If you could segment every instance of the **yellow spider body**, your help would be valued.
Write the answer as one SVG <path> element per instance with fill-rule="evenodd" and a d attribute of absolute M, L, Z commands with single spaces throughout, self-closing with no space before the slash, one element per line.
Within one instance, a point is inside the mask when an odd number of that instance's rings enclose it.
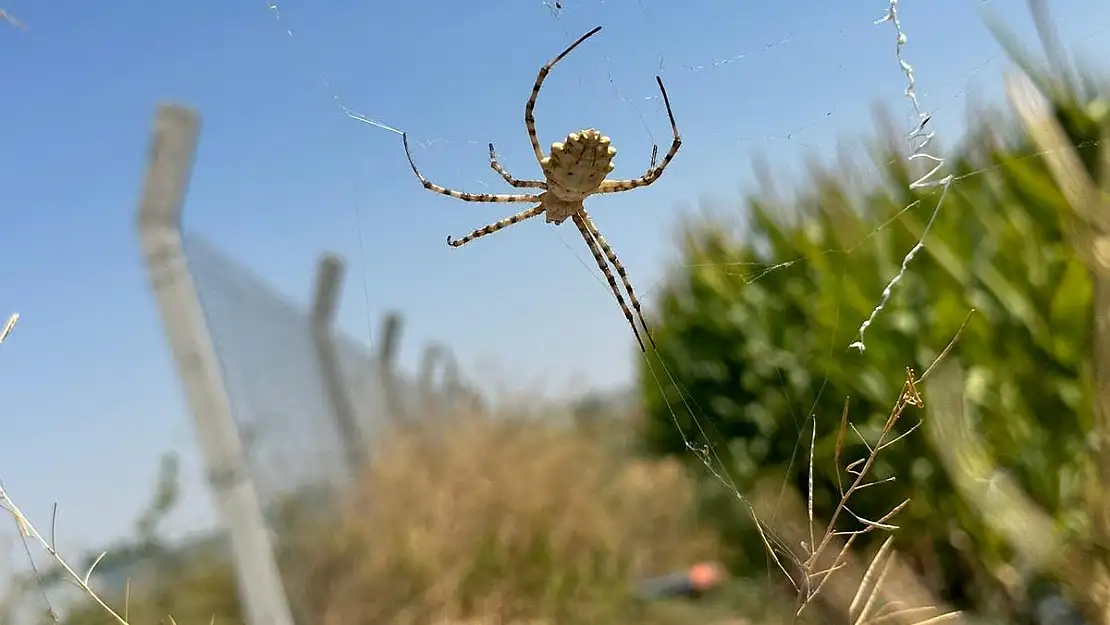
<path fill-rule="evenodd" d="M 616 154 L 616 148 L 612 147 L 610 138 L 601 134 L 598 130 L 590 128 L 569 134 L 563 142 L 552 143 L 550 153 L 539 162 L 547 183 L 548 195 L 565 202 L 581 202 L 590 195 L 598 191 L 602 183 L 615 167 L 613 160 Z M 549 220 L 557 223 L 570 215 L 556 216 L 549 215 Z"/>

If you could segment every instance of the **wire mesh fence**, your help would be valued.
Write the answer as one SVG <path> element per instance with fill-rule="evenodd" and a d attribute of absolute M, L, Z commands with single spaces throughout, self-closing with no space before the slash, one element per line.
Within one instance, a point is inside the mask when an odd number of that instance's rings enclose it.
<path fill-rule="evenodd" d="M 327 379 L 315 341 L 311 314 L 258 278 L 229 255 L 196 234 L 184 237 L 185 249 L 203 309 L 253 479 L 264 508 L 295 493 L 343 486 L 354 467 L 347 466 L 344 432 L 328 396 Z M 391 417 L 377 359 L 367 346 L 345 335 L 335 339 L 344 388 L 354 409 L 359 443 L 368 446 L 373 436 Z"/>

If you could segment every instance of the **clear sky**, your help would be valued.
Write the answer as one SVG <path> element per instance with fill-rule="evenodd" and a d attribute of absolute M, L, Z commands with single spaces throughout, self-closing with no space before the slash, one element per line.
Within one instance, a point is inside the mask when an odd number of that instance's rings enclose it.
<path fill-rule="evenodd" d="M 508 191 L 487 164 L 485 143 L 494 141 L 508 170 L 525 179 L 538 174 L 522 121 L 523 107 L 539 66 L 595 24 L 605 29 L 554 70 L 536 109 L 543 144 L 590 125 L 611 136 L 618 151 L 616 176 L 636 176 L 646 167 L 653 140 L 665 150 L 670 135 L 653 79 L 661 66 L 685 143 L 665 177 L 651 188 L 590 200 L 593 217 L 623 261 L 647 305 L 673 251 L 674 225 L 699 204 L 738 205 L 753 153 L 764 152 L 786 173 L 809 151 L 869 132 L 872 103 L 885 102 L 910 126 L 891 25 L 871 25 L 886 9 L 886 1 L 566 0 L 557 15 L 539 0 L 474 0 L 463 2 L 283 2 L 279 22 L 264 1 L 104 2 L 8 0 L 2 5 L 30 28 L 0 28 L 0 313 L 19 311 L 23 321 L 0 355 L 0 478 L 33 517 L 47 523 L 53 501 L 61 505 L 58 532 L 62 547 L 90 548 L 126 531 L 150 492 L 159 455 L 172 449 L 183 454 L 185 501 L 173 524 L 177 532 L 206 525 L 212 517 L 189 421 L 141 264 L 133 223 L 154 105 L 164 98 L 188 103 L 203 114 L 202 140 L 185 211 L 186 228 L 203 234 L 292 297 L 307 301 L 317 254 L 332 249 L 351 261 L 340 324 L 363 339 L 385 309 L 403 310 L 407 320 L 404 362 L 412 363 L 422 342 L 435 339 L 451 345 L 469 373 L 542 390 L 613 388 L 630 381 L 635 355 L 630 331 L 573 228 L 529 221 L 458 250 L 444 242 L 507 215 L 519 206 L 467 204 L 425 192 L 409 171 L 398 135 L 348 119 L 333 99 L 411 135 L 421 170 L 435 182 L 477 192 Z M 997 12 L 1032 46 L 1036 46 L 1025 1 L 905 0 L 901 11 L 922 100 L 943 139 L 959 135 L 968 90 L 995 98 L 1004 60 L 980 20 L 980 10 Z M 1065 41 L 1086 59 L 1107 58 L 1110 9 L 1098 0 L 1053 0 L 1052 7 Z"/>

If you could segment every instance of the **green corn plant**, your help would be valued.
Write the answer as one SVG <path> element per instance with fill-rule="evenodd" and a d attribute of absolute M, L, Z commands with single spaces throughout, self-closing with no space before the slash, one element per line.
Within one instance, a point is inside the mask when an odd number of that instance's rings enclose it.
<path fill-rule="evenodd" d="M 976 129 L 951 151 L 947 164 L 954 178 L 921 253 L 868 334 L 868 350 L 862 354 L 846 349 L 907 251 L 920 240 L 940 197 L 938 190 L 909 188 L 918 175 L 889 131 L 871 145 L 881 176 L 848 167 L 810 166 L 809 176 L 792 198 L 766 192 L 745 198 L 746 229 L 739 235 L 733 221 L 706 218 L 687 223 L 681 241 L 681 257 L 658 294 L 656 328 L 657 355 L 642 366 L 641 387 L 647 414 L 641 440 L 649 451 L 689 458 L 688 446 L 708 445 L 743 494 L 767 477 L 811 496 L 814 517 L 829 520 L 840 499 L 844 466 L 836 460 L 867 455 L 904 383 L 906 366 L 924 371 L 959 333 L 951 354 L 965 372 L 966 400 L 977 416 L 976 430 L 1001 472 L 1014 480 L 1064 542 L 1089 545 L 1092 532 L 1091 476 L 1100 472 L 1090 433 L 1103 432 L 1093 371 L 1103 369 L 1092 349 L 1099 289 L 1089 264 L 1102 251 L 1078 208 L 1107 192 L 1078 191 L 1081 171 L 1095 188 L 1110 177 L 1100 160 L 1106 106 L 1091 86 L 1075 91 L 1076 80 L 1040 78 L 1038 84 L 1053 85 L 1049 101 L 1067 151 L 1032 140 L 1024 128 L 985 110 L 969 125 Z M 953 605 L 1014 617 L 1023 608 L 1029 577 L 1041 573 L 977 504 L 958 495 L 960 479 L 937 448 L 926 418 L 926 436 L 908 436 L 881 453 L 871 468 L 874 485 L 853 500 L 852 511 L 861 518 L 878 519 L 909 496 L 913 502 L 898 515 L 895 547 Z M 764 541 L 728 489 L 707 478 L 702 500 L 737 549 L 732 566 L 752 570 L 767 565 Z M 912 406 L 895 427 L 895 437 L 909 433 L 926 413 Z M 839 424 L 846 413 L 855 431 L 841 441 Z M 1062 580 L 1075 601 L 1091 606 L 1082 591 Z M 811 477 L 806 457 L 814 425 L 816 419 Z M 873 550 L 884 536 L 878 533 L 858 548 Z M 1055 164 L 1061 157 L 1041 153 L 1074 155 L 1067 169 Z M 664 366 L 676 383 L 658 374 Z"/>

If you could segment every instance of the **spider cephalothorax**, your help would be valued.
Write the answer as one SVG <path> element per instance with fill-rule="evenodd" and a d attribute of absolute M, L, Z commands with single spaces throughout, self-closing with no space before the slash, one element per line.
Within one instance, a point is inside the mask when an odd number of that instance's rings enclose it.
<path fill-rule="evenodd" d="M 532 194 L 475 194 L 452 190 L 430 182 L 417 169 L 408 146 L 407 136 L 403 136 L 406 155 L 415 174 L 426 189 L 461 200 L 473 202 L 532 203 L 536 206 L 479 229 L 457 240 L 448 236 L 448 244 L 457 247 L 529 218 L 544 214 L 548 222 L 559 224 L 569 218 L 574 221 L 611 288 L 642 349 L 646 349 L 629 309 L 610 268 L 616 268 L 641 325 L 654 345 L 643 316 L 641 306 L 633 291 L 625 270 L 586 212 L 583 202 L 589 195 L 620 192 L 650 185 L 658 179 L 681 147 L 681 140 L 666 91 L 660 78 L 656 78 L 667 111 L 673 134 L 672 144 L 662 161 L 656 166 L 654 149 L 648 171 L 642 177 L 623 180 L 605 179 L 614 169 L 613 159 L 616 153 L 609 138 L 592 128 L 570 133 L 563 142 L 552 143 L 550 154 L 545 157 L 535 129 L 534 108 L 543 82 L 554 66 L 585 40 L 600 31 L 602 27 L 596 27 L 577 40 L 540 70 L 525 108 L 525 123 L 536 158 L 544 175 L 544 180 L 516 180 L 498 162 L 493 144 L 489 144 L 490 166 L 512 187 L 542 190 Z"/>

